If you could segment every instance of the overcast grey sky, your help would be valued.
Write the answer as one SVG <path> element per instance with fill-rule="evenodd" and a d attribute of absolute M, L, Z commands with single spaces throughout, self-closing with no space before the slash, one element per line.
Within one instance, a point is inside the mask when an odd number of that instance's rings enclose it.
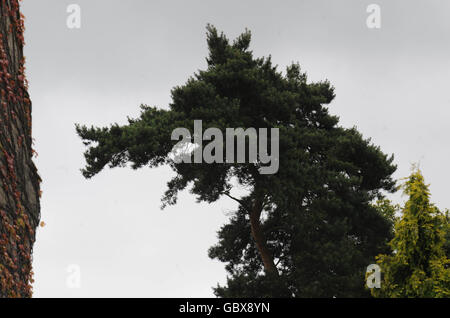
<path fill-rule="evenodd" d="M 412 163 L 419 162 L 427 182 L 431 183 L 432 199 L 440 207 L 450 207 L 447 164 L 450 152 L 447 138 L 450 98 L 448 83 L 450 75 L 450 2 L 445 0 L 411 1 L 350 1 L 316 0 L 300 1 L 236 1 L 60 0 L 24 0 L 22 6 L 26 19 L 26 39 L 27 73 L 33 105 L 33 132 L 38 156 L 36 163 L 43 179 L 42 218 L 47 225 L 38 231 L 34 254 L 35 297 L 81 297 L 108 296 L 165 297 L 213 297 L 211 287 L 225 282 L 224 265 L 207 257 L 207 249 L 217 241 L 216 232 L 236 205 L 225 198 L 213 205 L 199 204 L 187 192 L 181 195 L 178 205 L 160 211 L 160 199 L 173 172 L 165 167 L 151 170 L 107 169 L 91 180 L 85 180 L 79 171 L 83 166 L 83 146 L 74 129 L 74 123 L 105 125 L 115 122 L 124 123 L 127 116 L 138 116 L 140 103 L 166 107 L 170 101 L 170 89 L 185 82 L 192 73 L 206 66 L 205 25 L 210 22 L 233 39 L 247 27 L 254 33 L 251 48 L 256 56 L 272 55 L 273 61 L 283 69 L 293 61 L 299 61 L 311 80 L 329 79 L 336 89 L 337 98 L 330 106 L 331 112 L 340 116 L 342 126 L 355 126 L 387 153 L 394 153 L 399 168 L 394 177 L 400 178 L 408 175 Z M 368 29 L 366 8 L 371 2 L 381 6 L 381 29 Z M 68 29 L 66 7 L 73 3 L 81 5 L 81 29 Z M 69 288 L 67 268 L 72 264 L 79 266 L 81 273 L 81 288 Z"/>

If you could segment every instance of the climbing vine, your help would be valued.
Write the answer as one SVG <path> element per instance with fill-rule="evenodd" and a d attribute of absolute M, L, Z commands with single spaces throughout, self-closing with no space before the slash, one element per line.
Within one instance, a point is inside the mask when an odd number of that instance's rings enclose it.
<path fill-rule="evenodd" d="M 19 0 L 0 0 L 0 105 L 0 250 L 0 297 L 31 297 L 32 293 L 33 274 L 32 267 L 32 250 L 35 239 L 35 230 L 39 222 L 40 216 L 39 198 L 40 194 L 39 186 L 40 180 L 32 160 L 34 152 L 32 148 L 31 109 L 31 103 L 28 93 L 28 85 L 25 75 L 25 59 L 23 55 L 24 39 L 24 17 L 21 13 Z"/>

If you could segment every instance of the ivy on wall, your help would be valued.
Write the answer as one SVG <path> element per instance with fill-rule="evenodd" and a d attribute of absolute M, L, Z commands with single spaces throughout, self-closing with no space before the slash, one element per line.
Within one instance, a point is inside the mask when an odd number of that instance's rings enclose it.
<path fill-rule="evenodd" d="M 32 157 L 35 152 L 32 148 L 31 109 L 31 103 L 28 93 L 28 85 L 25 75 L 25 59 L 23 55 L 24 39 L 24 17 L 21 13 L 19 0 L 0 0 L 0 137 L 0 297 L 31 297 L 32 293 L 33 274 L 32 267 L 32 250 L 35 239 L 35 229 L 39 223 L 40 215 L 39 199 L 40 195 L 39 185 L 40 181 L 37 171 L 32 161 Z"/>

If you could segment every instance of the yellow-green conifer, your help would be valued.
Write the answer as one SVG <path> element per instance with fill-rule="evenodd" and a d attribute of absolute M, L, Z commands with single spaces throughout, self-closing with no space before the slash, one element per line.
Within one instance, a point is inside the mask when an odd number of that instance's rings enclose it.
<path fill-rule="evenodd" d="M 381 255 L 377 257 L 377 263 L 381 266 L 382 280 L 380 289 L 372 288 L 372 294 L 376 297 L 450 297 L 450 274 L 449 261 L 444 250 L 445 238 L 444 226 L 446 217 L 430 200 L 430 194 L 429 187 L 425 182 L 420 170 L 415 169 L 404 184 L 404 192 L 409 198 L 404 207 L 402 216 L 395 225 L 395 235 L 390 244 L 393 251 L 392 255 Z"/>

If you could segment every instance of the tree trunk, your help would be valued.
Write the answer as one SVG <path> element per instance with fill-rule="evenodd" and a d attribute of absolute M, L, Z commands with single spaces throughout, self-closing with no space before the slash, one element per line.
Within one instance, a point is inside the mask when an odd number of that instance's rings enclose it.
<path fill-rule="evenodd" d="M 35 238 L 35 231 L 40 219 L 39 188 L 40 179 L 32 160 L 31 111 L 31 104 L 27 91 L 27 82 L 24 75 L 23 36 L 24 26 L 23 17 L 20 13 L 19 0 L 0 0 L 0 7 L 0 100 L 0 297 L 31 297 L 32 293 L 31 283 L 33 274 L 31 266 L 31 257 L 33 245 Z"/>
<path fill-rule="evenodd" d="M 263 232 L 261 227 L 260 218 L 263 209 L 262 204 L 259 200 L 256 200 L 250 212 L 251 233 L 256 245 L 258 251 L 260 255 L 263 262 L 264 267 L 266 274 L 273 274 L 278 276 L 278 271 L 276 267 L 272 256 L 267 246 L 266 240 Z"/>

